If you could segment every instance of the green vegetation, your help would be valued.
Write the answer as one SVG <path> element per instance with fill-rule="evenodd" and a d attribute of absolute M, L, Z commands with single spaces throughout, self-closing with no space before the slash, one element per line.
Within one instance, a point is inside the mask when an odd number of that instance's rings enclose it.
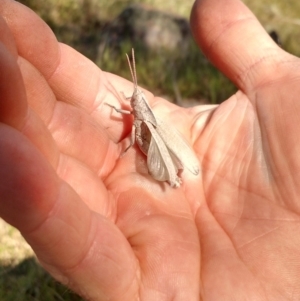
<path fill-rule="evenodd" d="M 6 265 L 0 265 L 0 300 L 11 301 L 77 301 L 84 300 L 59 283 L 58 283 L 41 268 L 33 257 L 24 260 L 16 266 Z"/>
<path fill-rule="evenodd" d="M 0 218 L 0 300 L 7 301 L 80 301 L 84 300 L 72 292 L 67 288 L 56 281 L 42 268 L 40 266 L 34 256 L 32 250 L 25 241 L 18 230 L 7 224 Z"/>
<path fill-rule="evenodd" d="M 156 95 L 161 95 L 172 101 L 176 102 L 188 99 L 205 100 L 209 103 L 221 103 L 236 91 L 232 83 L 213 67 L 199 51 L 195 45 L 191 45 L 187 55 L 183 58 L 178 59 L 166 52 L 153 53 L 151 52 L 139 51 L 137 45 L 123 45 L 117 54 L 108 50 L 99 57 L 99 45 L 103 40 L 107 26 L 119 15 L 122 10 L 130 4 L 137 3 L 152 7 L 188 18 L 194 0 L 181 1 L 177 0 L 170 1 L 150 0 L 116 0 L 112 1 L 96 0 L 79 1 L 75 0 L 50 0 L 46 1 L 28 0 L 20 0 L 37 12 L 51 27 L 60 41 L 70 45 L 98 64 L 102 69 L 130 79 L 126 60 L 124 54 L 134 46 L 136 53 L 139 84 L 150 90 Z M 300 55 L 300 47 L 298 42 L 300 38 L 300 21 L 297 17 L 300 11 L 300 2 L 292 0 L 243 0 L 259 19 L 267 31 L 275 30 L 279 33 L 284 49 L 296 55 Z"/>
<path fill-rule="evenodd" d="M 215 69 L 199 51 L 196 45 L 192 45 L 191 49 L 187 56 L 183 58 L 177 58 L 165 51 L 155 52 L 146 52 L 141 48 L 135 47 L 136 66 L 138 79 L 139 84 L 148 89 L 156 95 L 163 95 L 173 102 L 178 102 L 183 103 L 182 99 L 197 99 L 199 98 L 208 100 L 212 103 L 217 103 L 225 99 L 236 90 L 234 86 L 228 79 Z M 131 54 L 131 45 L 125 44 L 117 55 L 108 51 L 104 52 L 103 57 L 97 62 L 101 69 L 114 73 L 131 80 L 131 77 L 126 58 L 125 53 Z"/>
<path fill-rule="evenodd" d="M 279 33 L 283 48 L 287 51 L 297 56 L 300 56 L 300 46 L 299 42 L 300 38 L 300 1 L 290 0 L 266 0 L 262 1 L 256 0 L 243 0 L 244 2 L 252 11 L 257 17 L 268 32 L 275 30 Z"/>

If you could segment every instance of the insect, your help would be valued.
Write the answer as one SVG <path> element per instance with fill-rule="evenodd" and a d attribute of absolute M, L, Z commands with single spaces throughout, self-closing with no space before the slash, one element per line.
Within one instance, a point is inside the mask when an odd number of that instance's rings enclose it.
<path fill-rule="evenodd" d="M 132 66 L 127 53 L 126 55 L 134 86 L 133 95 L 125 98 L 130 100 L 132 111 L 123 110 L 106 103 L 117 112 L 125 114 L 133 114 L 134 120 L 131 135 L 130 145 L 125 149 L 124 153 L 136 142 L 141 150 L 147 157 L 147 165 L 149 173 L 155 180 L 162 181 L 167 181 L 173 187 L 178 187 L 182 184 L 182 180 L 178 175 L 179 171 L 186 168 L 195 175 L 199 175 L 199 166 L 197 158 L 191 148 L 183 138 L 177 131 L 160 120 L 156 118 L 150 107 L 143 91 L 138 88 L 134 53 L 132 48 Z"/>

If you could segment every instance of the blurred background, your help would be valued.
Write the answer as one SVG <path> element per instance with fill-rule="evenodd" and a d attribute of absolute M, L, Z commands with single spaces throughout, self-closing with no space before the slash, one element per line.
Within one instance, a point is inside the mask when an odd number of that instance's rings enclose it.
<path fill-rule="evenodd" d="M 171 101 L 183 106 L 189 106 L 201 103 L 221 103 L 236 91 L 234 85 L 212 66 L 197 48 L 190 33 L 189 22 L 189 16 L 194 0 L 164 0 L 60 0 L 49 0 L 45 1 L 33 0 L 19 0 L 24 4 L 30 7 L 40 15 L 50 26 L 59 40 L 73 47 L 96 63 L 102 69 L 130 79 L 130 75 L 125 56 L 134 47 L 136 54 L 138 81 L 141 86 L 150 90 L 156 95 L 162 96 Z M 292 0 L 244 0 L 261 22 L 269 34 L 287 51 L 298 56 L 300 55 L 300 1 Z"/>
<path fill-rule="evenodd" d="M 197 48 L 190 33 L 189 22 L 189 16 L 193 2 L 192 0 L 135 0 L 46 0 L 18 0 L 20 2 L 34 10 L 53 30 L 58 40 L 73 47 L 96 63 L 101 69 L 114 73 L 131 80 L 125 54 L 131 52 L 131 47 L 135 48 L 138 84 L 154 93 L 182 106 L 190 106 L 207 103 L 220 103 L 225 100 L 236 91 L 235 86 L 217 70 L 213 67 Z M 38 264 L 31 249 L 22 238 L 19 232 L 0 219 L 0 300 L 7 301 L 64 301 L 69 300 L 76 301 L 82 299 L 52 279 Z M 300 1 L 292 0 L 243 0 L 258 18 L 266 30 L 281 47 L 296 56 L 300 56 Z"/>

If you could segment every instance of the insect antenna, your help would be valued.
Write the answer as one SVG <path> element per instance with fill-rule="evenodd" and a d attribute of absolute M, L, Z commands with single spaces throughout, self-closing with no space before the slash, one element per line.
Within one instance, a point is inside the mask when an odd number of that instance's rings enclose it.
<path fill-rule="evenodd" d="M 135 88 L 137 88 L 137 79 L 136 72 L 135 61 L 134 50 L 132 47 L 132 60 L 133 64 L 132 66 L 128 55 L 126 54 L 127 59 L 131 74 L 133 82 Z"/>

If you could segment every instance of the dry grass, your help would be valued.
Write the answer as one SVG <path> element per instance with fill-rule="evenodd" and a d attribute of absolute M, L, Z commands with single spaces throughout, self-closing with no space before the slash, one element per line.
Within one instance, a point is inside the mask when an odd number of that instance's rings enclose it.
<path fill-rule="evenodd" d="M 32 257 L 34 253 L 31 248 L 24 239 L 21 235 L 19 231 L 5 222 L 5 221 L 0 218 L 0 265 L 16 265 L 26 258 Z"/>
<path fill-rule="evenodd" d="M 7 301 L 83 301 L 83 299 L 72 292 L 67 288 L 57 282 L 41 268 L 37 261 L 31 248 L 26 242 L 18 230 L 4 222 L 1 218 L 0 221 L 0 300 Z"/>

